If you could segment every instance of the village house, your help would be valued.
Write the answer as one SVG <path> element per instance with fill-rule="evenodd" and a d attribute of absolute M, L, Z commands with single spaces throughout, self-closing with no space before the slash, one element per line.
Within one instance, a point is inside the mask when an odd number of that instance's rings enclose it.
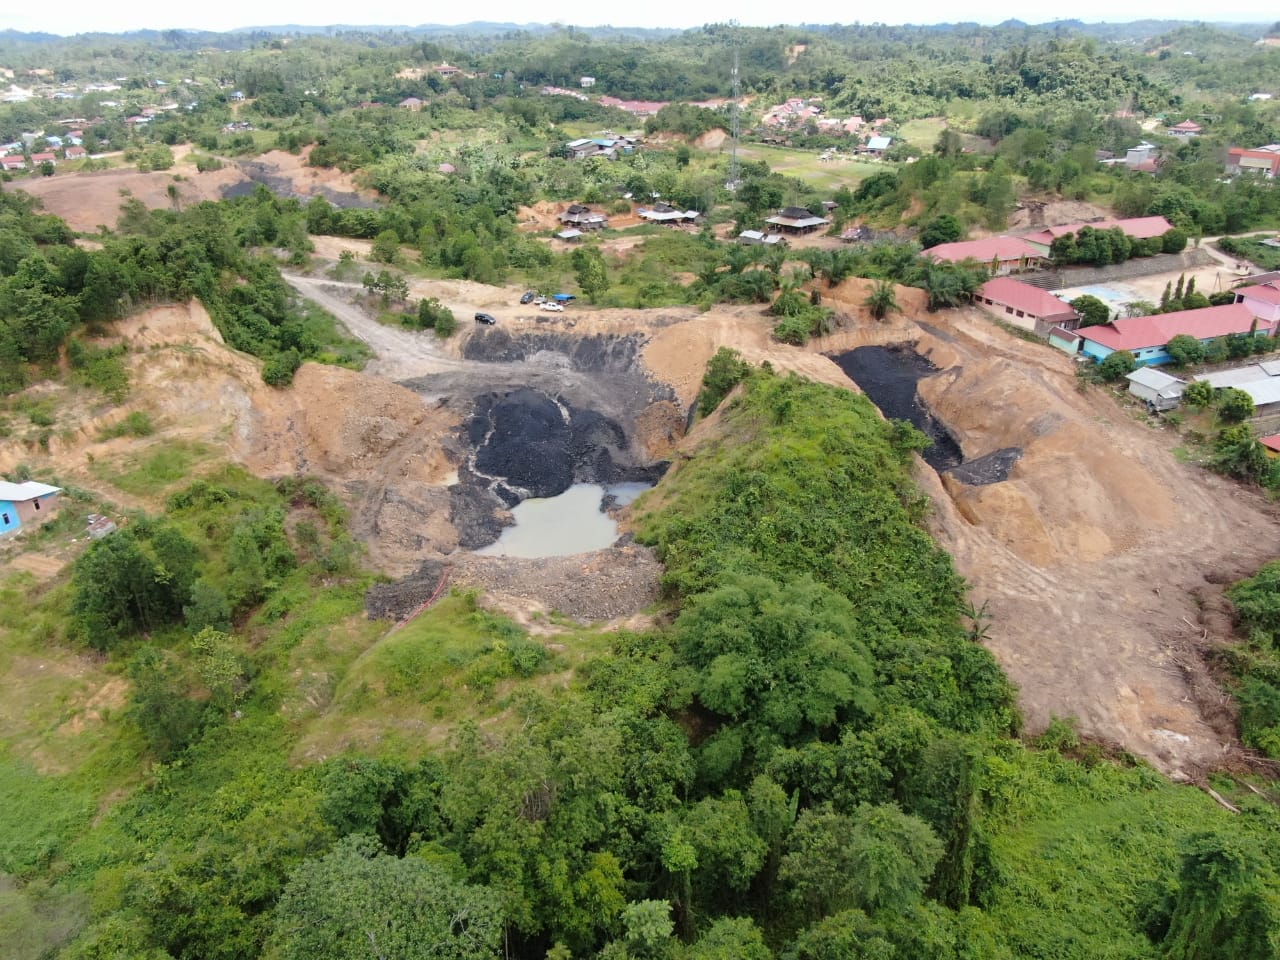
<path fill-rule="evenodd" d="M 37 167 L 46 162 L 56 166 L 57 158 L 53 152 L 46 151 L 31 154 L 31 160 L 32 164 Z"/>
<path fill-rule="evenodd" d="M 18 155 L 0 158 L 0 170 L 9 171 L 14 171 L 25 170 L 27 166 L 27 162 L 24 156 Z"/>
<path fill-rule="evenodd" d="M 870 137 L 864 149 L 866 153 L 872 156 L 883 156 L 885 152 L 889 149 L 892 143 L 892 137 L 882 135 Z"/>
<path fill-rule="evenodd" d="M 1164 216 L 1151 216 L 1149 217 L 1122 219 L 1105 219 L 1093 222 L 1079 223 L 1048 227 L 1034 233 L 1024 235 L 1023 239 L 1034 246 L 1047 258 L 1050 254 L 1052 243 L 1056 238 L 1070 234 L 1078 234 L 1082 228 L 1089 227 L 1095 230 L 1104 230 L 1119 228 L 1132 240 L 1146 240 L 1162 236 L 1175 228 Z"/>
<path fill-rule="evenodd" d="M 1193 121 L 1188 119 L 1181 122 L 1171 127 L 1167 127 L 1167 133 L 1171 136 L 1185 139 L 1198 136 L 1203 132 L 1203 128 L 1198 124 Z"/>
<path fill-rule="evenodd" d="M 612 160 L 621 155 L 630 155 L 636 150 L 637 140 L 632 137 L 605 136 L 596 138 L 582 138 L 567 143 L 565 150 L 567 159 L 581 160 L 599 156 Z"/>
<path fill-rule="evenodd" d="M 1154 145 L 1145 141 L 1128 148 L 1122 162 L 1128 168 L 1140 172 L 1148 172 L 1152 173 L 1156 171 L 1159 158 L 1159 149 Z"/>
<path fill-rule="evenodd" d="M 608 217 L 603 213 L 593 210 L 586 205 L 574 203 L 557 217 L 562 224 L 574 227 L 582 231 L 602 230 L 608 225 Z"/>
<path fill-rule="evenodd" d="M 831 223 L 827 218 L 816 216 L 806 209 L 799 207 L 785 207 L 776 215 L 766 219 L 766 223 L 788 233 L 801 235 L 810 233 Z"/>
<path fill-rule="evenodd" d="M 771 127 L 792 126 L 801 124 L 808 120 L 816 118 L 822 111 L 821 103 L 798 97 L 793 97 L 781 104 L 775 105 L 765 112 L 761 120 L 762 125 Z"/>
<path fill-rule="evenodd" d="M 1228 149 L 1225 167 L 1226 173 L 1233 176 L 1244 173 L 1256 173 L 1268 178 L 1280 177 L 1280 144 L 1271 144 L 1253 149 L 1234 147 Z"/>
<path fill-rule="evenodd" d="M 1079 351 L 1083 339 L 1076 331 L 1054 326 L 1047 334 L 1049 345 L 1069 355 L 1075 356 Z"/>
<path fill-rule="evenodd" d="M 1128 392 L 1146 402 L 1151 409 L 1158 411 L 1171 410 L 1179 405 L 1186 382 L 1145 365 L 1126 375 L 1129 385 Z"/>
<path fill-rule="evenodd" d="M 68 160 L 85 159 L 88 155 L 87 150 L 81 146 L 69 146 L 64 149 L 64 157 Z"/>
<path fill-rule="evenodd" d="M 1175 336 L 1188 335 L 1205 344 L 1219 337 L 1253 332 L 1259 336 L 1271 336 L 1275 325 L 1258 321 L 1246 306 L 1236 303 L 1225 305 L 1156 315 L 1117 319 L 1107 324 L 1081 328 L 1077 331 L 1082 338 L 1081 353 L 1099 362 L 1112 353 L 1122 350 L 1132 353 L 1139 366 L 1154 366 L 1168 363 L 1172 359 L 1164 349 Z"/>
<path fill-rule="evenodd" d="M 32 526 L 54 513 L 57 507 L 57 497 L 62 488 L 31 481 L 17 484 L 0 480 L 0 538 L 14 535 L 25 525 Z"/>
<path fill-rule="evenodd" d="M 1255 427 L 1266 433 L 1274 433 L 1280 425 L 1280 361 L 1266 360 L 1195 377 L 1196 381 L 1208 382 L 1216 391 L 1230 387 L 1248 394 L 1254 405 L 1255 411 L 1251 419 Z"/>
<path fill-rule="evenodd" d="M 690 210 L 680 211 L 661 201 L 651 208 L 641 207 L 637 209 L 637 216 L 647 221 L 679 226 L 696 221 L 699 215 L 697 211 Z"/>
<path fill-rule="evenodd" d="M 580 87 L 584 89 L 594 87 L 596 81 L 595 77 L 589 76 L 582 76 L 580 79 Z"/>
<path fill-rule="evenodd" d="M 398 105 L 400 108 L 412 111 L 420 111 L 425 102 L 419 98 L 410 96 L 401 100 Z"/>
<path fill-rule="evenodd" d="M 1235 288 L 1235 303 L 1245 305 L 1256 318 L 1269 323 L 1280 323 L 1280 280 L 1270 282 Z"/>
<path fill-rule="evenodd" d="M 1039 249 L 1021 238 L 1005 236 L 999 236 L 981 240 L 963 241 L 940 244 L 923 251 L 924 255 L 940 261 L 955 263 L 970 261 L 987 266 L 992 276 L 1001 276 L 1038 268 L 1043 264 L 1045 257 Z"/>
<path fill-rule="evenodd" d="M 1056 326 L 1069 331 L 1075 329 L 1081 318 L 1071 306 L 1044 290 L 1008 277 L 996 277 L 983 285 L 974 295 L 974 301 L 987 307 L 1001 319 L 1017 327 L 1045 336 Z"/>

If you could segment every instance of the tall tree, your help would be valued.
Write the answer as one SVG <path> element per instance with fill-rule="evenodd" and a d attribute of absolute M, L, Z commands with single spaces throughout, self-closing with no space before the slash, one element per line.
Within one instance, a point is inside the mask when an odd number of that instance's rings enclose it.
<path fill-rule="evenodd" d="M 501 954 L 503 916 L 496 895 L 488 889 L 455 882 L 441 866 L 413 856 L 402 859 L 386 855 L 370 837 L 350 836 L 338 842 L 326 856 L 305 862 L 294 872 L 275 910 L 272 939 L 279 960 L 352 960 L 356 958 L 395 958 L 399 960 L 496 960 Z"/>

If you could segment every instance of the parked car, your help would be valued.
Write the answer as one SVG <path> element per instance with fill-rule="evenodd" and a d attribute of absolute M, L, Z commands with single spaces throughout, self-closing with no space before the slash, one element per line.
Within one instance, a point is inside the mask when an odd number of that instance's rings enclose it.
<path fill-rule="evenodd" d="M 495 325 L 497 321 L 495 317 L 490 314 L 482 312 L 477 312 L 474 318 L 477 323 L 488 325 Z"/>
<path fill-rule="evenodd" d="M 552 301 L 546 301 L 540 305 L 540 308 L 547 311 L 556 312 L 563 312 L 564 308 L 562 304 Z"/>
<path fill-rule="evenodd" d="M 525 305 L 534 301 L 536 295 L 534 291 L 527 291 L 520 297 L 519 304 Z"/>
<path fill-rule="evenodd" d="M 547 302 L 547 298 L 543 295 L 539 294 L 535 296 L 533 301 L 535 304 L 540 305 Z"/>

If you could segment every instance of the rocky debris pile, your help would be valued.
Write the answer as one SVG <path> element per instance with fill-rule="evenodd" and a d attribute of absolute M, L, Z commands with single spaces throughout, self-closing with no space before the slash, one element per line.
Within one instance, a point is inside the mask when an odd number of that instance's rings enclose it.
<path fill-rule="evenodd" d="M 512 523 L 511 515 L 503 509 L 503 505 L 488 487 L 486 482 L 465 468 L 459 468 L 459 481 L 448 488 L 450 500 L 449 520 L 457 534 L 459 547 L 470 550 L 486 546 L 497 540 L 504 528 Z"/>
<path fill-rule="evenodd" d="M 632 543 L 571 556 L 529 559 L 523 558 L 468 555 L 453 558 L 451 584 L 462 587 L 473 587 L 514 600 L 517 606 L 535 606 L 571 617 L 582 622 L 600 622 L 633 615 L 650 607 L 660 599 L 660 581 L 662 566 L 651 548 Z"/>
<path fill-rule="evenodd" d="M 422 563 L 414 573 L 394 582 L 373 585 L 366 593 L 365 601 L 367 614 L 370 619 L 402 620 L 434 595 L 446 573 L 447 567 L 443 561 L 430 560 Z"/>
<path fill-rule="evenodd" d="M 972 486 L 978 486 L 1002 482 L 1007 480 L 1014 463 L 1022 458 L 1023 450 L 1018 447 L 1006 447 L 981 457 L 968 460 L 946 472 L 950 477 L 962 483 Z"/>

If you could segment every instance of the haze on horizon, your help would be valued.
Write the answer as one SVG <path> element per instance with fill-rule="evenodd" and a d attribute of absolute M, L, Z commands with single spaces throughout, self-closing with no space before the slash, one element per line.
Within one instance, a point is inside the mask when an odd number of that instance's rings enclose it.
<path fill-rule="evenodd" d="M 142 29 L 233 30 L 262 26 L 283 26 L 460 24 L 478 21 L 526 24 L 564 23 L 577 26 L 660 27 L 686 28 L 734 20 L 745 26 L 769 26 L 781 23 L 885 23 L 927 24 L 953 22 L 999 23 L 1015 17 L 1029 23 L 1049 23 L 1063 18 L 1088 22 L 1123 22 L 1145 19 L 1271 24 L 1278 15 L 1261 0 L 1233 0 L 1210 9 L 1191 0 L 1170 0 L 1159 5 L 1120 6 L 1106 0 L 1082 0 L 1057 8 L 1011 10 L 1008 5 L 986 0 L 960 6 L 941 0 L 918 0 L 886 18 L 884 7 L 862 15 L 857 7 L 834 0 L 816 0 L 803 6 L 803 17 L 779 18 L 776 6 L 759 3 L 746 6 L 721 0 L 692 4 L 662 0 L 637 7 L 618 8 L 582 0 L 558 0 L 533 7 L 513 0 L 492 0 L 481 7 L 444 8 L 418 7 L 380 0 L 354 5 L 333 0 L 279 0 L 266 4 L 241 0 L 178 9 L 171 3 L 143 0 L 123 6 L 78 0 L 66 0 L 62 4 L 16 7 L 0 12 L 0 28 L 67 35 L 96 32 L 118 33 Z"/>

